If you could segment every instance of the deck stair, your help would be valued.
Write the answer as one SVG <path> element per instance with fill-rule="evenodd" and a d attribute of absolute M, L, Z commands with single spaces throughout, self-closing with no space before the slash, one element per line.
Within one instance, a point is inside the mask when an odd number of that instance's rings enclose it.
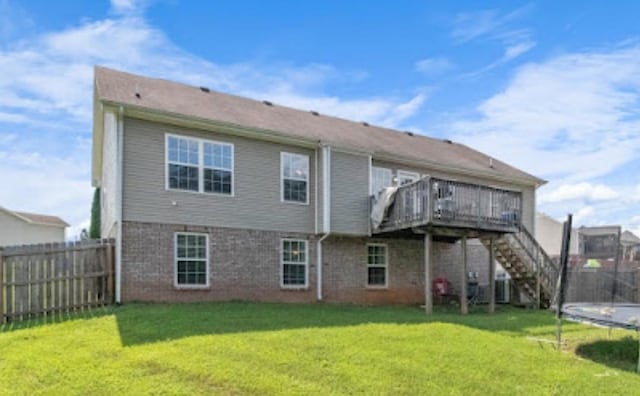
<path fill-rule="evenodd" d="M 558 271 L 556 264 L 552 261 L 544 250 L 526 228 L 522 226 L 520 232 L 505 234 L 494 240 L 494 257 L 509 274 L 512 280 L 519 290 L 541 307 L 549 307 L 554 298 L 555 287 Z M 490 238 L 483 238 L 482 242 L 488 249 L 490 245 Z"/>

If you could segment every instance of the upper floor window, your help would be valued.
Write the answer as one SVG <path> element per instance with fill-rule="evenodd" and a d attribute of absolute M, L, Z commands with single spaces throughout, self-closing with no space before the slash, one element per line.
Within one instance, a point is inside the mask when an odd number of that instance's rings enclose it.
<path fill-rule="evenodd" d="M 179 136 L 167 135 L 167 188 L 171 189 L 210 193 L 215 193 L 233 195 L 233 162 L 234 148 L 232 144 Z"/>
<path fill-rule="evenodd" d="M 391 169 L 381 167 L 377 167 L 373 166 L 371 169 L 371 185 L 370 194 L 375 195 L 385 188 L 392 186 L 392 173 Z"/>
<path fill-rule="evenodd" d="M 283 152 L 281 154 L 281 195 L 282 201 L 308 204 L 308 195 L 309 185 L 308 181 L 309 169 L 309 156 Z"/>

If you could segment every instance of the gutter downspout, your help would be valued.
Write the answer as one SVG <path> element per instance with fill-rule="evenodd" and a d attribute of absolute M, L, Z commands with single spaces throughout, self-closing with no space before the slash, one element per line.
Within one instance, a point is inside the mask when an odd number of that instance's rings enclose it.
<path fill-rule="evenodd" d="M 322 269 L 323 265 L 322 242 L 330 236 L 331 232 L 330 222 L 331 208 L 331 177 L 330 173 L 331 169 L 331 150 L 329 146 L 322 145 L 323 156 L 322 160 L 323 170 L 323 181 L 322 185 L 323 189 L 323 206 L 322 211 L 323 215 L 322 230 L 323 235 L 317 242 L 317 261 L 316 265 L 317 269 L 317 300 L 322 302 L 323 296 L 322 290 L 323 284 L 323 274 Z"/>
<path fill-rule="evenodd" d="M 116 220 L 117 224 L 116 249 L 115 278 L 115 301 L 117 305 L 121 304 L 122 298 L 121 300 L 122 268 L 122 231 L 123 207 L 122 203 L 123 189 L 123 123 L 124 107 L 120 106 L 118 111 L 117 130 L 117 155 L 116 164 L 117 168 L 116 175 Z"/>

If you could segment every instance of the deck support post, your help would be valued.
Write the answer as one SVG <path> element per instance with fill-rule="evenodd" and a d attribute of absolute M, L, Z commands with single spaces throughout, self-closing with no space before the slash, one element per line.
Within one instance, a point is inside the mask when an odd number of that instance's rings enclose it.
<path fill-rule="evenodd" d="M 468 307 L 467 284 L 468 268 L 467 245 L 467 236 L 463 235 L 461 240 L 462 258 L 462 271 L 461 281 L 462 279 L 460 298 L 461 314 L 465 315 L 468 314 Z"/>
<path fill-rule="evenodd" d="M 431 233 L 428 232 L 424 234 L 424 257 L 425 289 L 425 314 L 431 315 L 433 311 L 433 298 L 432 287 L 433 267 L 431 257 L 431 249 L 432 237 Z"/>
<path fill-rule="evenodd" d="M 489 300 L 488 313 L 494 313 L 495 311 L 496 298 L 495 295 L 495 276 L 496 268 L 495 259 L 494 242 L 494 238 L 490 238 L 489 241 Z"/>

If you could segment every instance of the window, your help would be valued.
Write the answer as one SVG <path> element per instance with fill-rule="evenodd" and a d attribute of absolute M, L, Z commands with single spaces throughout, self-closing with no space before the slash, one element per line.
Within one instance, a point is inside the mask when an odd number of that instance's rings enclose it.
<path fill-rule="evenodd" d="M 367 244 L 367 286 L 378 287 L 387 287 L 387 246 L 383 244 Z"/>
<path fill-rule="evenodd" d="M 282 201 L 308 204 L 308 185 L 309 163 L 309 157 L 304 155 L 281 152 L 281 167 Z"/>
<path fill-rule="evenodd" d="M 411 183 L 416 181 L 420 178 L 419 174 L 415 172 L 399 170 L 398 173 L 398 185 L 402 186 L 403 185 Z"/>
<path fill-rule="evenodd" d="M 167 188 L 170 189 L 191 191 L 205 193 L 214 193 L 228 195 L 233 195 L 233 144 L 223 143 L 199 139 L 167 135 Z"/>
<path fill-rule="evenodd" d="M 198 166 L 199 162 L 198 147 L 198 141 L 193 139 L 170 137 L 168 139 L 168 166 L 169 188 L 194 191 L 199 191 L 199 187 Z"/>
<path fill-rule="evenodd" d="M 175 270 L 175 285 L 182 287 L 206 287 L 209 285 L 208 274 L 208 237 L 206 234 L 184 233 L 175 233 L 175 259 L 176 265 Z"/>
<path fill-rule="evenodd" d="M 284 239 L 282 240 L 281 259 L 281 283 L 282 287 L 294 287 L 302 288 L 307 287 L 307 240 Z"/>
<path fill-rule="evenodd" d="M 203 142 L 204 156 L 204 191 L 225 194 L 231 194 L 232 180 L 232 165 L 233 161 L 232 146 L 228 144 L 213 143 L 209 142 Z"/>
<path fill-rule="evenodd" d="M 370 195 L 376 195 L 382 190 L 387 187 L 392 186 L 392 173 L 391 169 L 379 167 L 371 167 L 371 186 Z"/>

